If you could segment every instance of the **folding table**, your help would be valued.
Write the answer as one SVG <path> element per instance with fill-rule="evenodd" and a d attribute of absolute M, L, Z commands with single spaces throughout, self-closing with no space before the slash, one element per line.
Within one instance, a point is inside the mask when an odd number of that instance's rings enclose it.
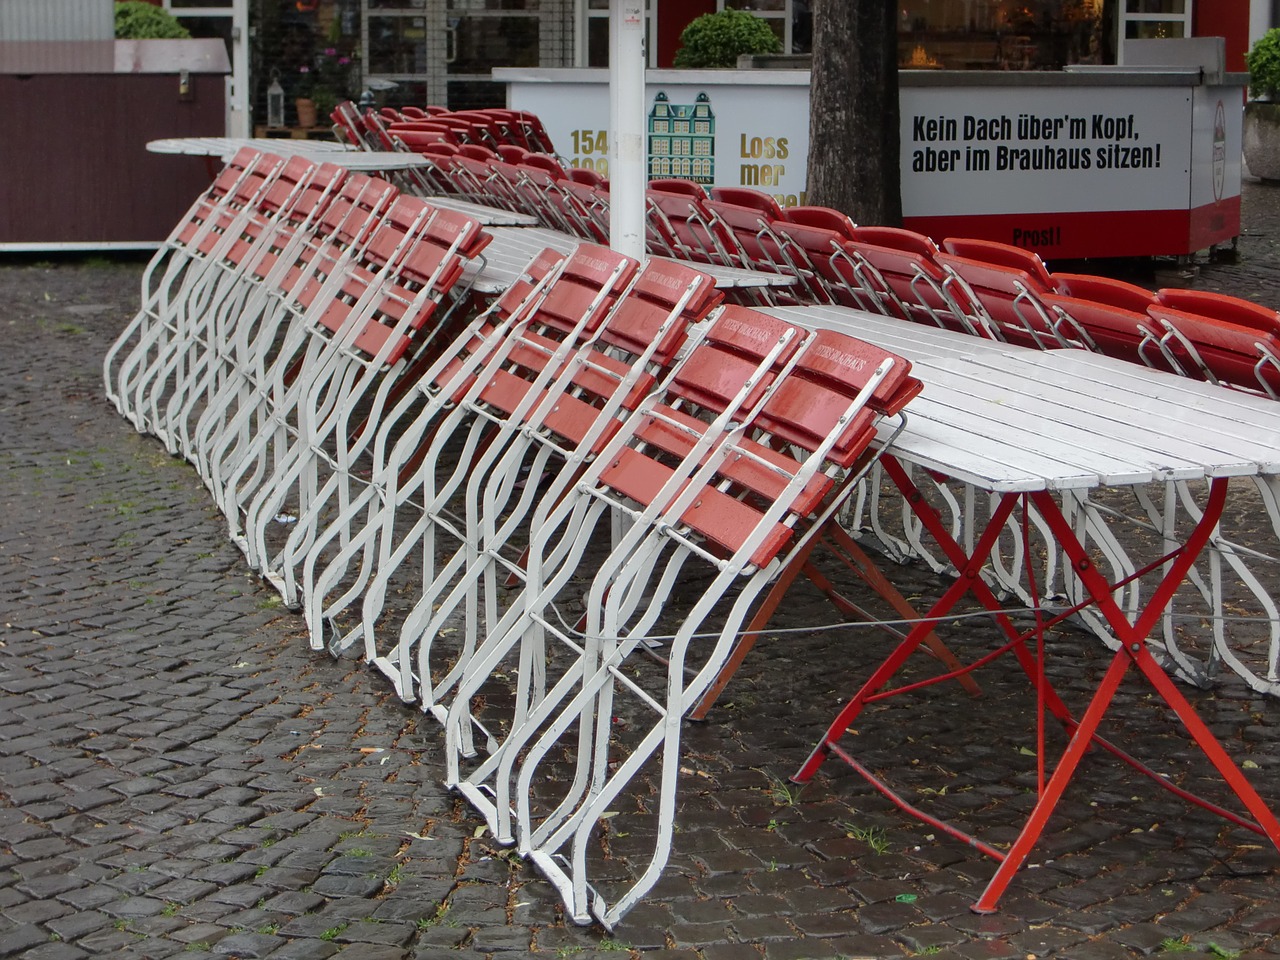
<path fill-rule="evenodd" d="M 957 572 L 955 581 L 842 708 L 794 779 L 809 781 L 829 754 L 837 755 L 905 811 L 971 843 L 1001 864 L 973 909 L 990 913 L 1033 847 L 1087 749 L 1101 747 L 1186 799 L 1260 834 L 1280 849 L 1280 824 L 1154 656 L 1149 638 L 1180 584 L 1214 537 L 1232 478 L 1274 477 L 1280 470 L 1280 408 L 1271 400 L 1228 391 L 1079 350 L 1038 351 L 978 340 L 841 307 L 772 308 L 766 311 L 788 321 L 849 333 L 910 359 L 926 389 L 910 406 L 907 427 L 894 438 L 881 459 L 886 473 Z M 1012 652 L 1035 685 L 1042 707 L 1064 725 L 1070 739 L 1011 848 L 999 851 L 916 809 L 857 761 L 839 741 L 867 704 L 956 676 L 954 671 L 894 690 L 887 686 L 932 628 L 969 593 L 990 612 L 1008 641 L 997 653 Z M 1112 659 L 1080 718 L 1072 715 L 1044 676 L 1042 631 L 1020 631 L 982 575 L 1008 519 L 1027 524 L 1028 506 L 1034 506 L 1054 547 L 1065 554 L 1081 590 L 1077 609 L 1093 607 L 1118 640 Z M 1066 503 L 1101 488 L 1202 480 L 1209 490 L 1191 533 L 1144 573 L 1157 573 L 1158 585 L 1143 604 L 1125 613 L 1112 594 L 1116 587 L 1097 566 L 1084 533 L 1067 518 Z M 1097 735 L 1122 679 L 1135 670 L 1176 715 L 1248 813 L 1242 816 L 1176 787 Z M 992 495 L 993 509 L 965 536 L 958 537 L 920 495 L 908 468 L 924 468 Z M 1040 621 L 1043 628 L 1066 618 L 1064 614 Z M 963 669 L 970 670 L 997 655 L 991 653 Z"/>

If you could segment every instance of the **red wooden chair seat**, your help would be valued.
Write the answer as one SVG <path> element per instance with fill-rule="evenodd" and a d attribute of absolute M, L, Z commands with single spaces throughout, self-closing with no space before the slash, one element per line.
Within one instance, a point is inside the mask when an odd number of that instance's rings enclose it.
<path fill-rule="evenodd" d="M 857 283 L 880 302 L 884 313 L 990 339 L 1003 340 L 1001 332 L 975 303 L 967 288 L 951 281 L 952 276 L 935 259 L 938 253 L 936 247 L 900 242 L 911 239 L 907 230 L 895 235 L 886 233 L 888 228 L 860 227 L 855 230 L 856 238 L 843 244 L 852 259 L 851 267 Z"/>
<path fill-rule="evenodd" d="M 1280 314 L 1274 309 L 1244 299 L 1206 290 L 1175 288 L 1162 288 L 1156 292 L 1155 297 L 1161 304 L 1184 312 L 1193 313 L 1265 332 L 1280 329 Z"/>
<path fill-rule="evenodd" d="M 1178 363 L 1185 375 L 1224 385 L 1267 394 L 1274 399 L 1280 396 L 1280 331 L 1265 328 L 1265 323 L 1249 326 L 1156 303 L 1147 312 L 1164 331 L 1162 341 L 1168 354 Z M 1262 315 L 1251 311 L 1241 311 L 1241 318 L 1258 322 Z"/>
<path fill-rule="evenodd" d="M 967 299 L 982 310 L 999 331 L 1003 339 L 1029 347 L 1047 349 L 1065 346 L 1041 297 L 1045 293 L 1053 291 L 1053 286 L 1042 266 L 1034 273 L 1024 267 L 1035 265 L 1012 258 L 1016 264 L 1001 262 L 999 257 L 980 260 L 943 251 L 935 255 L 935 261 L 951 274 L 946 287 L 962 289 Z M 973 241 L 960 247 L 952 243 L 951 248 L 971 249 Z M 997 244 L 996 249 L 1007 246 Z"/>
<path fill-rule="evenodd" d="M 1107 304 L 1138 313 L 1144 313 L 1149 305 L 1156 299 L 1151 291 L 1132 283 L 1096 275 L 1054 272 L 1052 276 L 1055 292 L 1067 297 Z"/>

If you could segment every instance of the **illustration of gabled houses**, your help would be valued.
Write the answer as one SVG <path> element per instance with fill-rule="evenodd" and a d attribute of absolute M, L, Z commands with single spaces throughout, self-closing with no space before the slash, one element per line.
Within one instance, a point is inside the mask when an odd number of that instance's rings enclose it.
<path fill-rule="evenodd" d="M 715 134 L 715 118 L 708 95 L 701 91 L 693 104 L 672 104 L 664 91 L 655 96 L 649 117 L 648 164 L 648 179 L 677 177 L 708 185 L 714 182 L 715 166 L 714 150 Z"/>

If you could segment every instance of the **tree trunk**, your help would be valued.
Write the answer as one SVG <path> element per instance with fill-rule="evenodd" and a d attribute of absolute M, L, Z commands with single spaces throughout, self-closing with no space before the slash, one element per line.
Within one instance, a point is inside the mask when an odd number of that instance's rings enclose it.
<path fill-rule="evenodd" d="M 896 17 L 897 5 L 876 0 L 812 0 L 813 39 L 808 172 L 808 202 L 840 209 L 859 223 L 873 225 L 899 225 L 902 217 L 899 160 L 899 118 Z"/>

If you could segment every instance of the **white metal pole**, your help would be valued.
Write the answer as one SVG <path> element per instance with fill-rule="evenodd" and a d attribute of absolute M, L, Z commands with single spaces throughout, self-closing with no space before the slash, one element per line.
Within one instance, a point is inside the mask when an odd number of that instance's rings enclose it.
<path fill-rule="evenodd" d="M 647 181 L 645 165 L 645 20 L 643 0 L 610 0 L 610 105 L 611 127 L 610 150 L 610 244 L 613 250 L 638 259 L 644 258 L 645 189 Z"/>
<path fill-rule="evenodd" d="M 233 0 L 231 32 L 232 42 L 232 89 L 228 98 L 228 113 L 227 134 L 232 137 L 251 137 L 253 130 L 253 120 L 251 114 L 250 88 L 251 84 L 249 49 L 250 44 L 249 7 L 248 0 Z"/>

